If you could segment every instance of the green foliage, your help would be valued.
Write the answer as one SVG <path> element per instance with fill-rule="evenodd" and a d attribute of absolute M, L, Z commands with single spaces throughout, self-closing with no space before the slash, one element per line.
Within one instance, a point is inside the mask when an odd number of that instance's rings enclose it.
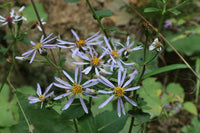
<path fill-rule="evenodd" d="M 66 3 L 72 3 L 79 2 L 81 0 L 65 0 Z"/>
<path fill-rule="evenodd" d="M 166 35 L 167 37 L 167 41 L 168 39 L 175 48 L 177 50 L 182 54 L 184 54 L 188 56 L 190 56 L 195 53 L 198 52 L 200 52 L 200 44 L 199 46 L 200 38 L 199 39 L 200 28 L 198 27 L 190 27 L 186 29 L 177 34 L 174 34 L 170 32 Z M 168 46 L 167 49 L 168 53 L 169 52 L 173 51 L 171 47 Z"/>
<path fill-rule="evenodd" d="M 184 97 L 184 93 L 183 89 L 179 84 L 173 83 L 169 84 L 166 88 L 166 93 L 163 93 L 161 96 L 162 90 L 162 86 L 160 82 L 157 82 L 156 83 L 155 78 L 148 78 L 144 80 L 142 84 L 143 86 L 136 92 L 138 93 L 140 98 L 143 98 L 146 103 L 146 106 L 145 104 L 137 105 L 142 107 L 140 108 L 145 112 L 149 113 L 151 116 L 151 118 L 156 117 L 154 116 L 159 116 L 162 110 L 162 108 L 164 104 L 172 102 L 177 101 L 181 103 L 183 102 Z"/>
<path fill-rule="evenodd" d="M 142 77 L 144 79 L 151 76 L 165 72 L 177 69 L 181 69 L 186 68 L 188 67 L 184 64 L 171 64 L 173 65 L 169 65 L 167 66 L 161 67 L 158 69 L 150 72 L 146 74 Z"/>
<path fill-rule="evenodd" d="M 100 19 L 104 17 L 108 17 L 112 16 L 112 12 L 108 9 L 104 9 L 106 10 L 101 10 L 95 11 L 95 12 L 98 18 L 99 16 Z"/>
<path fill-rule="evenodd" d="M 40 103 L 30 104 L 28 102 L 27 96 L 24 95 L 20 93 L 17 93 L 17 95 L 27 117 L 31 124 L 30 126 L 33 127 L 33 132 L 40 133 L 38 132 L 43 133 L 47 132 L 51 133 L 64 132 L 75 132 L 72 126 L 73 124 L 71 121 L 59 119 L 60 117 L 60 115 L 56 112 L 54 110 L 46 109 L 43 106 L 43 109 L 40 109 Z M 21 112 L 20 113 L 20 119 L 19 123 L 11 128 L 11 131 L 14 132 L 28 132 L 30 127 L 28 127 Z"/>
<path fill-rule="evenodd" d="M 21 87 L 16 89 L 15 92 L 17 92 L 21 93 L 25 95 L 35 95 L 35 93 L 36 93 L 34 88 L 30 86 L 23 86 Z"/>
<path fill-rule="evenodd" d="M 25 8 L 23 12 L 25 17 L 27 18 L 27 22 L 34 21 L 38 21 L 36 14 L 32 5 L 31 3 L 30 5 L 29 5 Z M 43 20 L 46 21 L 48 16 L 46 12 L 45 12 L 43 7 L 42 4 L 41 4 L 37 2 L 35 2 L 35 5 L 39 14 L 40 18 L 41 18 L 45 19 Z"/>
<path fill-rule="evenodd" d="M 130 114 L 140 122 L 143 123 L 148 122 L 150 119 L 150 114 L 148 113 L 146 113 L 140 110 L 135 111 L 131 110 L 128 112 Z"/>
<path fill-rule="evenodd" d="M 126 31 L 122 31 L 116 28 L 112 28 L 108 27 L 104 29 L 106 30 L 113 31 L 117 31 L 115 32 L 126 34 L 127 32 Z"/>
<path fill-rule="evenodd" d="M 17 103 L 16 97 L 11 94 L 10 87 L 9 89 L 8 85 L 4 84 L 4 86 L 1 91 L 0 96 L 0 127 L 9 127 L 18 123 L 19 119 L 19 117 Z M 1 87 L 1 83 L 0 85 Z"/>
<path fill-rule="evenodd" d="M 183 133 L 199 133 L 200 129 L 200 120 L 199 122 L 198 117 L 193 117 L 191 121 L 191 124 L 193 125 L 187 125 L 185 126 L 181 129 Z"/>
<path fill-rule="evenodd" d="M 145 8 L 144 11 L 146 13 L 151 13 L 149 12 L 153 13 L 156 12 L 160 12 L 161 14 L 162 10 L 157 8 L 151 7 L 147 7 L 149 8 Z"/>
<path fill-rule="evenodd" d="M 12 4 L 12 2 L 7 2 L 7 3 L 0 5 L 0 9 Z"/>
<path fill-rule="evenodd" d="M 176 9 L 170 9 L 172 10 L 167 10 L 170 12 L 174 14 L 174 15 L 178 15 L 182 13 L 178 10 Z"/>
<path fill-rule="evenodd" d="M 191 102 L 185 102 L 183 106 L 187 111 L 197 116 L 198 114 L 196 106 Z"/>
<path fill-rule="evenodd" d="M 124 126 L 128 117 L 126 114 L 125 116 L 123 115 L 120 117 L 119 118 L 116 111 L 111 111 L 113 112 L 104 112 L 99 114 L 95 117 L 97 128 L 99 132 L 100 133 L 114 133 L 118 132 L 123 129 Z"/>

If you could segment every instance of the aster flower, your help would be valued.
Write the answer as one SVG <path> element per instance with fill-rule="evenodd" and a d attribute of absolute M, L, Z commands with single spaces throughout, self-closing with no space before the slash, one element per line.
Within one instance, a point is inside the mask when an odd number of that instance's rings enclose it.
<path fill-rule="evenodd" d="M 126 75 L 127 69 L 125 69 L 123 74 L 122 76 L 122 72 L 119 68 L 118 75 L 118 85 L 116 86 L 104 77 L 102 75 L 99 80 L 99 81 L 105 85 L 115 90 L 111 91 L 100 90 L 97 92 L 104 94 L 112 94 L 106 101 L 99 106 L 99 108 L 103 108 L 106 105 L 115 97 L 117 97 L 117 110 L 119 118 L 121 115 L 121 109 L 124 115 L 125 115 L 125 111 L 124 106 L 122 99 L 123 98 L 128 101 L 128 102 L 134 106 L 137 106 L 137 104 L 125 95 L 126 92 L 136 90 L 140 88 L 140 86 L 131 87 L 129 88 L 124 88 L 127 87 L 129 85 L 134 78 L 137 73 L 137 71 L 134 72 L 129 80 L 124 83 Z"/>
<path fill-rule="evenodd" d="M 58 37 L 54 37 L 50 39 L 50 37 L 51 37 L 53 33 L 51 34 L 45 38 L 44 39 L 44 35 L 42 35 L 42 36 L 39 43 L 36 43 L 32 41 L 29 42 L 33 45 L 33 48 L 30 50 L 22 54 L 22 56 L 24 56 L 26 58 L 30 56 L 32 54 L 33 54 L 31 59 L 30 62 L 31 64 L 34 59 L 37 51 L 39 51 L 39 52 L 41 55 L 43 50 L 44 52 L 44 49 L 49 49 L 56 48 L 56 45 L 54 44 L 48 44 L 49 42 L 57 38 Z"/>
<path fill-rule="evenodd" d="M 27 18 L 23 15 L 23 11 L 25 8 L 25 6 L 23 6 L 19 9 L 15 9 L 17 8 L 11 10 L 11 13 L 10 13 L 14 18 L 17 22 L 18 21 L 22 20 L 27 21 Z"/>
<path fill-rule="evenodd" d="M 149 47 L 150 52 L 151 51 L 154 50 L 158 51 L 158 52 L 162 50 L 162 46 L 161 42 L 159 42 L 158 38 L 155 38 L 153 42 Z"/>
<path fill-rule="evenodd" d="M 134 48 L 131 49 L 131 48 L 134 44 L 136 42 L 132 41 L 130 44 L 130 38 L 128 35 L 126 43 L 126 46 L 125 46 L 119 42 L 115 42 L 124 48 L 122 48 L 122 49 L 118 51 L 122 51 L 121 50 L 124 52 L 124 56 L 128 55 L 128 53 L 132 53 L 130 52 L 142 49 L 142 46 L 138 46 Z"/>
<path fill-rule="evenodd" d="M 168 28 L 172 26 L 172 22 L 170 20 L 166 20 L 164 24 L 164 28 Z"/>
<path fill-rule="evenodd" d="M 0 22 L 2 23 L 2 27 L 3 26 L 9 23 L 14 24 L 15 24 L 15 20 L 13 20 L 13 16 L 7 16 L 5 19 L 4 17 L 0 15 Z"/>
<path fill-rule="evenodd" d="M 104 66 L 103 62 L 105 62 L 101 59 L 106 55 L 106 52 L 103 52 L 101 56 L 98 56 L 98 53 L 94 50 L 91 49 L 89 53 L 89 56 L 85 54 L 81 53 L 76 54 L 81 58 L 87 61 L 85 62 L 73 62 L 74 64 L 79 65 L 89 65 L 89 66 L 85 68 L 82 72 L 86 74 L 87 75 L 92 69 L 92 68 L 94 69 L 97 76 L 98 76 L 100 75 L 99 71 L 100 71 L 106 74 L 112 74 L 112 73 L 107 71 L 103 68 Z"/>
<path fill-rule="evenodd" d="M 96 41 L 101 37 L 103 36 L 101 35 L 97 35 L 101 32 L 100 31 L 96 33 L 92 36 L 88 38 L 85 40 L 80 39 L 76 32 L 73 30 L 71 30 L 71 31 L 74 36 L 76 40 L 76 42 L 69 42 L 58 39 L 56 40 L 60 43 L 58 43 L 58 47 L 65 48 L 75 48 L 75 50 L 72 50 L 73 54 L 72 53 L 72 58 L 74 58 L 74 57 L 77 53 L 78 52 L 81 50 L 86 51 L 90 48 L 90 46 L 102 44 L 104 42 L 102 41 L 94 42 Z M 65 45 L 72 45 L 70 46 L 63 46 L 63 45 L 67 44 Z"/>
<path fill-rule="evenodd" d="M 53 91 L 49 93 L 48 93 L 51 88 L 53 84 L 50 84 L 46 89 L 44 93 L 42 94 L 41 88 L 38 82 L 37 85 L 37 93 L 38 97 L 29 96 L 28 99 L 29 101 L 30 99 L 29 103 L 31 104 L 34 103 L 41 102 L 41 109 L 43 105 L 43 103 L 45 100 L 47 98 L 53 95 L 54 93 L 54 91 Z"/>
<path fill-rule="evenodd" d="M 81 69 L 80 67 L 80 72 L 79 81 L 78 78 L 78 72 L 79 70 L 78 65 L 75 70 L 75 80 L 73 80 L 69 74 L 63 70 L 64 75 L 68 78 L 67 79 L 73 84 L 70 84 L 59 78 L 55 77 L 55 80 L 59 82 L 61 84 L 55 83 L 54 84 L 55 86 L 61 88 L 68 90 L 63 94 L 54 98 L 54 100 L 57 100 L 70 95 L 71 93 L 72 95 L 68 101 L 67 102 L 62 109 L 63 110 L 64 110 L 68 109 L 74 100 L 76 95 L 78 95 L 79 98 L 82 106 L 86 114 L 87 112 L 88 114 L 88 110 L 86 106 L 82 97 L 82 93 L 83 94 L 87 96 L 96 98 L 98 96 L 94 96 L 92 95 L 93 91 L 87 87 L 90 87 L 98 83 L 98 81 L 97 79 L 93 79 L 89 80 L 82 84 L 81 85 L 82 75 Z"/>
<path fill-rule="evenodd" d="M 110 67 L 112 72 L 114 67 L 119 67 L 122 71 L 124 68 L 122 64 L 127 65 L 133 65 L 136 63 L 126 63 L 121 60 L 120 57 L 122 53 L 122 52 L 124 49 L 117 50 L 116 46 L 114 46 L 114 49 L 112 49 L 106 37 L 104 35 L 104 39 L 107 46 L 107 49 L 106 49 L 103 47 L 106 52 L 107 50 L 108 55 L 109 53 L 110 59 L 106 62 L 111 63 Z"/>

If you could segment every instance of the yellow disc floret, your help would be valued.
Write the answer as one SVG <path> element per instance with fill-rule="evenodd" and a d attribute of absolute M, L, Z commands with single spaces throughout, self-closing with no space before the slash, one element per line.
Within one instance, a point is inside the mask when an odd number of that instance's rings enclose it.
<path fill-rule="evenodd" d="M 78 84 L 73 84 L 72 93 L 74 94 L 78 94 L 82 93 L 82 86 Z"/>
<path fill-rule="evenodd" d="M 44 95 L 40 95 L 39 98 L 39 99 L 42 103 L 45 99 L 45 96 Z"/>
<path fill-rule="evenodd" d="M 113 50 L 111 53 L 112 57 L 114 57 L 116 60 L 119 56 L 119 53 L 118 55 L 117 51 Z"/>
<path fill-rule="evenodd" d="M 36 45 L 34 46 L 36 50 L 39 50 L 42 46 L 42 44 L 40 43 L 36 43 L 38 44 L 34 44 Z"/>
<path fill-rule="evenodd" d="M 118 87 L 115 88 L 114 91 L 115 96 L 120 97 L 122 97 L 124 94 L 124 88 L 122 88 L 118 86 Z"/>
<path fill-rule="evenodd" d="M 100 59 L 96 57 L 95 57 L 91 59 L 91 62 L 92 66 L 98 66 L 100 63 Z"/>
<path fill-rule="evenodd" d="M 158 48 L 162 47 L 162 46 L 161 42 L 157 41 L 156 44 L 156 48 Z"/>
<path fill-rule="evenodd" d="M 76 43 L 77 46 L 80 47 L 85 46 L 85 41 L 83 40 L 78 40 Z"/>

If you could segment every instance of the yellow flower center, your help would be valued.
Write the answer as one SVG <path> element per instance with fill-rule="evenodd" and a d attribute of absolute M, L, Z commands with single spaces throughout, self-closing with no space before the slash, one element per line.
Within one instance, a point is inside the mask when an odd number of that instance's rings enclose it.
<path fill-rule="evenodd" d="M 79 47 L 85 46 L 85 41 L 84 40 L 80 40 L 76 42 L 76 45 Z"/>
<path fill-rule="evenodd" d="M 96 57 L 95 57 L 91 59 L 91 64 L 94 66 L 98 66 L 100 63 L 100 59 Z"/>
<path fill-rule="evenodd" d="M 158 40 L 156 43 L 156 48 L 158 48 L 162 47 L 162 45 Z"/>
<path fill-rule="evenodd" d="M 120 55 L 116 52 L 118 51 L 113 50 L 111 53 L 111 54 L 116 60 L 119 56 Z"/>
<path fill-rule="evenodd" d="M 39 98 L 39 99 L 42 103 L 45 99 L 45 96 L 44 95 L 40 95 Z"/>
<path fill-rule="evenodd" d="M 34 46 L 36 50 L 39 50 L 42 46 L 42 44 L 40 43 L 36 43 L 38 44 L 34 44 L 36 45 Z"/>
<path fill-rule="evenodd" d="M 115 96 L 120 97 L 122 97 L 124 95 L 124 91 L 125 89 L 118 86 L 118 87 L 115 88 L 114 91 Z"/>
<path fill-rule="evenodd" d="M 73 84 L 72 93 L 74 94 L 78 94 L 82 93 L 82 86 L 78 84 Z"/>

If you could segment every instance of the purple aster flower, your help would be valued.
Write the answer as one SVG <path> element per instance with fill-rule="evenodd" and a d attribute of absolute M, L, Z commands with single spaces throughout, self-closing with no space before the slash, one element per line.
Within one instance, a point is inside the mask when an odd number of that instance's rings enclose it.
<path fill-rule="evenodd" d="M 124 56 L 128 55 L 127 54 L 132 52 L 133 51 L 139 50 L 143 48 L 142 46 L 138 46 L 131 49 L 131 48 L 134 44 L 136 42 L 132 41 L 130 44 L 130 37 L 129 36 L 127 37 L 126 46 L 125 46 L 119 42 L 115 42 L 118 44 L 122 46 L 123 48 L 118 51 L 123 51 L 124 52 Z"/>
<path fill-rule="evenodd" d="M 61 88 L 69 90 L 65 93 L 61 95 L 54 98 L 54 100 L 57 100 L 67 96 L 71 94 L 73 94 L 67 102 L 62 109 L 63 110 L 64 110 L 68 109 L 71 104 L 74 100 L 76 95 L 78 95 L 79 98 L 82 106 L 86 114 L 87 112 L 88 114 L 88 110 L 86 106 L 82 97 L 82 93 L 83 94 L 87 96 L 96 98 L 98 96 L 93 96 L 93 90 L 88 88 L 90 87 L 97 84 L 98 82 L 98 80 L 97 79 L 93 79 L 89 80 L 82 84 L 81 85 L 82 75 L 81 69 L 80 67 L 80 72 L 79 81 L 78 78 L 78 72 L 79 70 L 78 65 L 75 70 L 75 80 L 73 80 L 69 74 L 67 72 L 63 71 L 64 74 L 67 78 L 72 84 L 70 84 L 59 78 L 55 77 L 55 80 L 59 82 L 61 84 L 55 83 L 54 84 L 55 86 Z"/>
<path fill-rule="evenodd" d="M 88 38 L 85 40 L 80 39 L 76 32 L 73 30 L 71 30 L 71 31 L 74 36 L 76 40 L 76 42 L 69 42 L 58 39 L 56 40 L 60 43 L 58 43 L 58 47 L 65 48 L 75 48 L 75 50 L 72 50 L 73 54 L 72 53 L 72 58 L 74 58 L 74 57 L 77 53 L 78 52 L 81 50 L 86 51 L 91 48 L 90 47 L 90 46 L 99 45 L 103 43 L 103 41 L 100 41 L 96 42 L 98 39 L 102 37 L 101 33 L 100 35 L 97 35 L 101 32 L 100 31 L 96 33 L 92 36 Z M 66 44 L 68 45 L 72 45 L 70 46 L 62 46 Z"/>
<path fill-rule="evenodd" d="M 36 43 L 32 41 L 29 42 L 33 45 L 33 48 L 30 50 L 22 54 L 22 56 L 24 56 L 26 58 L 30 56 L 32 54 L 33 54 L 31 59 L 30 62 L 31 64 L 34 59 L 37 51 L 39 51 L 40 54 L 42 54 L 42 51 L 45 49 L 49 49 L 56 48 L 56 45 L 54 44 L 48 44 L 49 42 L 57 38 L 58 37 L 54 37 L 50 39 L 49 39 L 52 35 L 53 33 L 50 34 L 50 35 L 45 38 L 44 39 L 44 35 L 42 35 L 42 36 L 39 43 Z"/>
<path fill-rule="evenodd" d="M 161 42 L 159 42 L 158 38 L 155 38 L 153 42 L 149 47 L 149 49 L 150 51 L 155 50 L 159 52 L 162 50 L 162 46 Z"/>
<path fill-rule="evenodd" d="M 97 76 L 101 75 L 100 74 L 99 71 L 100 71 L 106 74 L 112 74 L 112 73 L 107 71 L 102 67 L 104 67 L 104 63 L 103 65 L 104 61 L 102 59 L 106 54 L 106 52 L 103 52 L 101 56 L 98 56 L 98 53 L 94 50 L 90 49 L 89 56 L 85 54 L 81 53 L 76 54 L 81 58 L 87 61 L 85 62 L 73 62 L 74 64 L 79 65 L 89 65 L 89 66 L 85 68 L 82 72 L 86 74 L 87 75 L 92 69 L 93 67 Z"/>
<path fill-rule="evenodd" d="M 118 75 L 118 85 L 116 86 L 104 77 L 102 75 L 99 79 L 99 81 L 105 85 L 115 90 L 111 91 L 109 91 L 101 90 L 97 91 L 100 93 L 107 94 L 112 94 L 106 101 L 99 106 L 99 108 L 103 108 L 106 105 L 115 97 L 117 97 L 118 102 L 117 103 L 117 110 L 119 118 L 121 115 L 121 109 L 122 111 L 125 116 L 125 112 L 124 105 L 122 99 L 123 98 L 128 101 L 128 102 L 134 106 L 137 106 L 137 104 L 125 95 L 126 92 L 136 90 L 140 88 L 140 86 L 138 86 L 126 88 L 132 81 L 137 73 L 137 71 L 134 71 L 129 80 L 124 83 L 126 76 L 127 69 L 124 70 L 123 75 L 122 72 L 119 68 Z"/>
<path fill-rule="evenodd" d="M 38 97 L 29 96 L 28 99 L 29 101 L 30 99 L 29 103 L 31 104 L 34 103 L 41 102 L 41 109 L 43 105 L 43 103 L 45 100 L 47 98 L 53 95 L 54 93 L 54 91 L 53 91 L 49 93 L 48 93 L 51 88 L 53 84 L 50 84 L 46 89 L 44 93 L 42 94 L 41 88 L 38 82 L 37 85 L 37 93 Z"/>
<path fill-rule="evenodd" d="M 108 55 L 109 53 L 110 58 L 107 62 L 111 64 L 110 67 L 111 71 L 113 71 L 113 68 L 117 66 L 118 67 L 122 70 L 124 70 L 123 64 L 124 65 L 133 65 L 136 63 L 126 63 L 121 60 L 120 57 L 124 49 L 117 50 L 116 46 L 114 46 L 114 49 L 112 49 L 109 43 L 107 38 L 104 36 L 104 39 L 107 46 L 107 49 L 106 49 L 103 47 L 106 52 L 107 50 Z"/>

